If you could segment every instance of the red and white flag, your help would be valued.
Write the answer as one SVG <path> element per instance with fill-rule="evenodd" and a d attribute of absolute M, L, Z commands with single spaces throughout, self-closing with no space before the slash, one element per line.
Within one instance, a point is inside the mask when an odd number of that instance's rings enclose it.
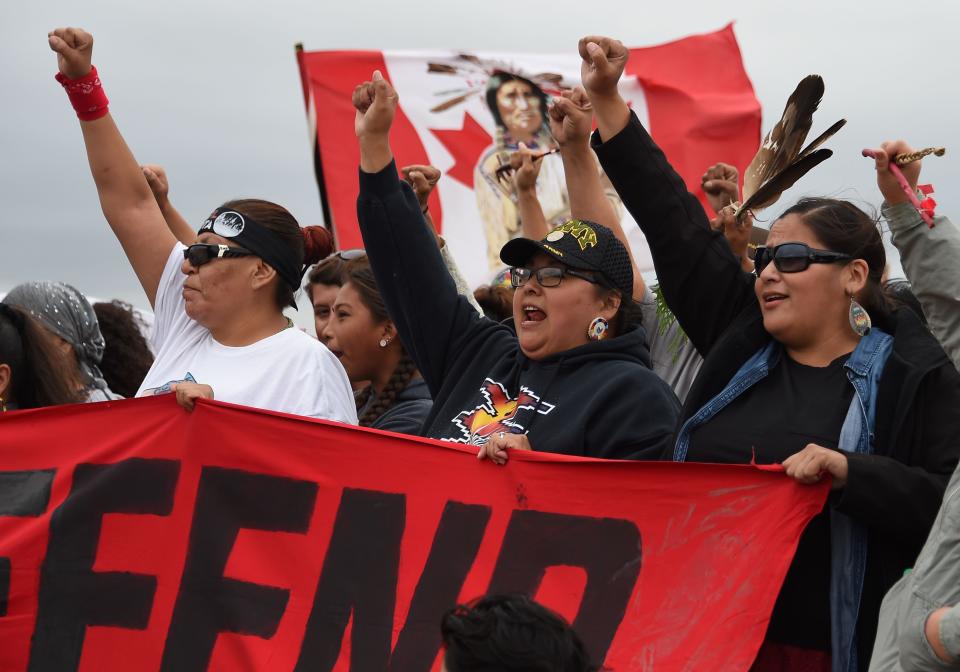
<path fill-rule="evenodd" d="M 468 280 L 474 285 L 488 283 L 500 268 L 499 247 L 519 233 L 519 219 L 510 186 L 495 179 L 495 167 L 522 141 L 545 150 L 552 145 L 545 109 L 552 95 L 579 84 L 580 59 L 575 49 L 563 54 L 411 51 L 298 51 L 298 56 L 312 137 L 318 156 L 316 164 L 326 209 L 341 249 L 362 247 L 356 217 L 359 153 L 353 130 L 354 112 L 350 99 L 354 87 L 379 69 L 398 91 L 401 102 L 390 139 L 398 167 L 411 164 L 432 164 L 444 173 L 430 201 L 430 213 Z M 745 71 L 731 24 L 717 32 L 689 37 L 658 46 L 632 49 L 620 90 L 693 192 L 700 193 L 700 176 L 711 165 L 721 160 L 743 169 L 753 157 L 760 139 L 760 107 Z M 559 155 L 544 158 L 537 189 L 549 224 L 560 223 L 570 214 Z M 652 263 L 641 232 L 610 188 L 609 196 L 622 213 L 624 226 L 641 270 L 652 270 Z"/>

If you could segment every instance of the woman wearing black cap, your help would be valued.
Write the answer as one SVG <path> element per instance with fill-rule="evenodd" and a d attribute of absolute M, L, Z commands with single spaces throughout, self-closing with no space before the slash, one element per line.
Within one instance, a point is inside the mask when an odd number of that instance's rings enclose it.
<path fill-rule="evenodd" d="M 361 149 L 359 218 L 367 254 L 394 324 L 430 389 L 435 404 L 422 429 L 425 436 L 479 446 L 480 453 L 502 463 L 509 448 L 609 458 L 655 458 L 669 442 L 680 407 L 670 389 L 650 371 L 643 328 L 631 327 L 626 315 L 631 305 L 632 273 L 628 252 L 606 227 L 575 219 L 549 233 L 543 241 L 516 239 L 502 249 L 502 261 L 515 267 L 512 276 L 516 291 L 512 310 L 518 332 L 479 316 L 457 292 L 424 222 L 414 193 L 400 182 L 387 138 L 398 101 L 392 87 L 376 72 L 373 81 L 360 85 L 353 94 L 357 113 L 356 129 Z"/>
<path fill-rule="evenodd" d="M 58 54 L 59 82 L 64 86 L 78 115 L 103 212 L 122 245 L 156 313 L 153 343 L 157 355 L 138 395 L 175 391 L 181 404 L 190 410 L 197 398 L 204 397 L 291 413 L 356 423 L 355 406 L 347 377 L 336 358 L 321 344 L 291 326 L 281 311 L 293 302 L 305 260 L 324 257 L 323 242 L 304 235 L 293 216 L 279 205 L 259 200 L 232 201 L 213 212 L 200 229 L 196 243 L 186 248 L 177 242 L 167 226 L 141 170 L 111 118 L 96 69 L 91 66 L 93 37 L 78 28 L 52 31 L 48 44 Z"/>

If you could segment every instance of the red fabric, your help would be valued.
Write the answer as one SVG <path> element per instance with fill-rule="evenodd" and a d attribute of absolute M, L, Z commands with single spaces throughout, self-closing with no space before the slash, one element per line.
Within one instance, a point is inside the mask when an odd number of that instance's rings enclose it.
<path fill-rule="evenodd" d="M 0 669 L 154 670 L 159 669 L 292 670 L 307 657 L 312 669 L 364 669 L 387 669 L 386 657 L 416 654 L 428 662 L 398 669 L 439 668 L 439 614 L 454 603 L 519 584 L 572 621 L 594 643 L 607 631 L 606 664 L 615 670 L 748 670 L 757 653 L 776 597 L 803 528 L 824 504 L 829 486 L 802 487 L 781 474 L 745 466 L 605 461 L 536 453 L 514 453 L 505 467 L 478 461 L 471 448 L 204 401 L 188 414 L 167 396 L 0 414 L 0 569 L 0 629 Z M 373 514 L 354 527 L 340 525 L 348 502 L 357 496 L 374 502 Z M 330 590 L 366 590 L 365 608 L 351 611 L 351 601 L 325 598 Z M 52 480 L 48 498 L 26 476 L 38 476 Z M 315 648 L 323 641 L 334 642 L 321 665 Z M 397 545 L 380 548 L 391 520 Z M 242 593 L 242 599 L 218 599 L 222 586 Z M 365 562 L 381 568 L 355 577 L 349 573 Z M 443 600 L 422 599 L 440 588 L 450 594 Z M 318 601 L 320 631 L 310 616 Z M 361 632 L 358 646 L 350 646 L 350 633 Z M 246 521 L 234 528 L 223 522 L 235 518 Z M 451 523 L 448 508 L 462 516 Z M 270 523 L 278 515 L 290 525 Z"/>
<path fill-rule="evenodd" d="M 354 130 L 355 110 L 352 104 L 352 93 L 358 84 L 371 79 L 373 71 L 378 69 L 389 82 L 390 76 L 380 51 L 328 51 L 324 52 L 298 52 L 301 68 L 301 75 L 307 77 L 316 113 L 316 142 L 319 148 L 326 185 L 326 193 L 339 249 L 363 248 L 356 216 L 356 198 L 359 191 L 359 150 Z M 416 131 L 405 115 L 401 105 L 398 109 L 391 131 L 391 142 L 397 154 L 398 166 L 430 163 L 427 153 Z M 439 198 L 435 192 L 430 196 L 429 208 L 438 232 L 442 232 L 442 210 Z"/>
<path fill-rule="evenodd" d="M 716 33 L 694 36 L 654 47 L 632 49 L 625 76 L 636 76 L 644 88 L 649 114 L 651 134 L 693 192 L 707 205 L 699 181 L 706 168 L 719 161 L 731 163 L 743 172 L 756 151 L 760 140 L 760 107 L 742 64 L 742 59 L 731 24 Z M 316 141 L 319 145 L 328 202 L 341 249 L 361 246 L 355 209 L 358 181 L 359 152 L 353 131 L 354 111 L 351 102 L 352 89 L 378 69 L 390 80 L 381 51 L 318 51 L 298 53 L 304 89 L 316 108 Z M 481 152 L 492 139 L 468 114 L 460 130 L 431 131 L 456 161 L 448 176 L 472 189 L 474 166 Z M 428 162 L 423 142 L 403 112 L 404 96 L 421 92 L 400 92 L 400 109 L 390 137 L 398 165 Z M 435 191 L 429 206 L 435 225 L 442 231 L 440 202 Z"/>
<path fill-rule="evenodd" d="M 692 36 L 659 46 L 632 50 L 625 74 L 636 76 L 642 85 L 647 99 L 652 136 L 693 193 L 698 195 L 705 208 L 709 208 L 700 185 L 703 172 L 714 163 L 723 162 L 733 165 L 743 174 L 757 150 L 760 141 L 761 111 L 750 81 L 742 65 L 742 58 L 731 23 L 723 29 L 714 33 Z"/>
<path fill-rule="evenodd" d="M 765 641 L 762 645 L 750 672 L 831 672 L 831 656 L 829 652 L 811 650 Z"/>
<path fill-rule="evenodd" d="M 109 101 L 106 96 L 95 66 L 91 66 L 90 72 L 85 76 L 76 80 L 68 78 L 60 72 L 54 78 L 64 87 L 70 101 L 80 120 L 89 121 L 103 117 L 107 114 Z"/>

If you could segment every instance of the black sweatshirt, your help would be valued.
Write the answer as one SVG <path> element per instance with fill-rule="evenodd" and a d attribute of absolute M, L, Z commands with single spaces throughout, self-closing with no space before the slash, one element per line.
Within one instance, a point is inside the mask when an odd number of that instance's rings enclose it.
<path fill-rule="evenodd" d="M 495 433 L 527 433 L 533 450 L 604 458 L 658 459 L 670 446 L 680 407 L 671 389 L 650 370 L 644 330 L 639 327 L 618 337 L 591 343 L 536 361 L 525 357 L 512 330 L 479 315 L 456 289 L 410 187 L 400 181 L 394 162 L 376 174 L 360 173 L 358 215 L 365 248 L 385 304 L 403 342 L 430 389 L 434 404 L 422 430 L 422 436 L 479 445 Z"/>
<path fill-rule="evenodd" d="M 848 454 L 848 482 L 843 491 L 831 499 L 832 505 L 869 527 L 867 570 L 861 602 L 857 641 L 861 668 L 866 669 L 875 636 L 880 603 L 885 593 L 915 561 L 935 518 L 948 481 L 960 457 L 960 377 L 933 336 L 909 309 L 900 309 L 882 328 L 894 337 L 894 345 L 879 384 L 873 455 Z M 762 316 L 753 288 L 754 276 L 743 272 L 721 233 L 712 231 L 701 206 L 634 115 L 625 129 L 603 144 L 595 133 L 592 143 L 603 168 L 648 240 L 664 297 L 683 329 L 706 360 L 685 401 L 682 418 L 686 420 L 720 392 L 744 363 L 773 338 L 763 328 Z"/>

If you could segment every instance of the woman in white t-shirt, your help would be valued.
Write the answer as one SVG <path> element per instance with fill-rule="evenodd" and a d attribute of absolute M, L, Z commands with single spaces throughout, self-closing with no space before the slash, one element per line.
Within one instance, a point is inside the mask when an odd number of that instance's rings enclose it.
<path fill-rule="evenodd" d="M 305 259 L 323 257 L 322 245 L 311 245 L 313 254 L 305 255 L 305 237 L 294 217 L 281 206 L 261 200 L 234 200 L 215 210 L 199 230 L 195 244 L 188 246 L 178 243 L 169 229 L 139 166 L 111 118 L 96 69 L 91 66 L 93 38 L 83 30 L 67 28 L 51 32 L 48 44 L 58 55 L 59 79 L 79 116 L 89 161 L 105 217 L 117 236 L 156 313 L 153 340 L 156 358 L 137 396 L 174 391 L 182 406 L 191 410 L 197 398 L 207 397 L 244 405 L 356 424 L 357 420 L 352 391 L 342 366 L 326 347 L 292 326 L 282 311 L 298 290 Z"/>

